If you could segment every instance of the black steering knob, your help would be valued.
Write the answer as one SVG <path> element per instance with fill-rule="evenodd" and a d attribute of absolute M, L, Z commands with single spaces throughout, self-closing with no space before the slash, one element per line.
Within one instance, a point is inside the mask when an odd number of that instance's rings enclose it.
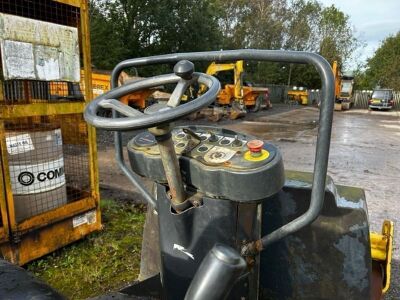
<path fill-rule="evenodd" d="M 192 77 L 193 72 L 194 74 L 194 64 L 191 62 L 187 60 L 181 60 L 175 65 L 173 70 L 175 74 L 183 79 L 188 80 L 190 80 Z"/>

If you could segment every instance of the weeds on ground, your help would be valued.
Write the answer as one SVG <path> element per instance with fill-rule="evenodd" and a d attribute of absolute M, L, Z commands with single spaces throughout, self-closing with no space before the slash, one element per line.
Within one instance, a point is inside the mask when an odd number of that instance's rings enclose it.
<path fill-rule="evenodd" d="M 56 251 L 45 257 L 27 265 L 28 270 L 55 288 L 70 299 L 83 299 L 101 294 L 109 291 L 118 289 L 137 279 L 139 269 L 141 243 L 145 209 L 142 205 L 136 206 L 111 200 L 102 200 L 101 204 L 102 214 L 102 222 L 105 228 L 100 232 L 91 234 L 82 240 Z"/>

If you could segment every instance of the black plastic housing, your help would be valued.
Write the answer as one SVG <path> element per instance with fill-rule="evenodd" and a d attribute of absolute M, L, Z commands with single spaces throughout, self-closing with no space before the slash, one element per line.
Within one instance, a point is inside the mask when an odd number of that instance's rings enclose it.
<path fill-rule="evenodd" d="M 276 194 L 282 187 L 284 183 L 284 172 L 283 161 L 280 153 L 274 145 L 265 142 L 264 149 L 270 154 L 265 160 L 257 161 L 250 161 L 243 158 L 247 150 L 246 143 L 255 138 L 251 136 L 216 127 L 206 126 L 191 126 L 187 128 L 197 134 L 212 133 L 219 138 L 217 142 L 211 142 L 207 140 L 199 142 L 192 139 L 188 141 L 178 137 L 186 127 L 177 127 L 173 130 L 172 134 L 179 161 L 182 177 L 187 186 L 191 186 L 210 197 L 227 199 L 238 202 L 249 202 L 258 201 Z M 157 151 L 157 146 L 153 137 L 147 131 L 137 136 L 128 143 L 127 149 L 132 170 L 136 173 L 159 183 L 166 183 L 166 178 L 160 155 Z M 209 147 L 209 152 L 216 147 L 226 148 L 229 153 L 237 152 L 230 159 L 223 163 L 211 163 L 204 160 L 206 153 L 199 152 L 200 147 Z M 238 140 L 243 144 L 239 147 L 233 147 L 233 140 Z M 223 140 L 231 139 L 231 144 L 224 146 L 220 144 Z M 143 141 L 148 141 L 146 145 Z"/>

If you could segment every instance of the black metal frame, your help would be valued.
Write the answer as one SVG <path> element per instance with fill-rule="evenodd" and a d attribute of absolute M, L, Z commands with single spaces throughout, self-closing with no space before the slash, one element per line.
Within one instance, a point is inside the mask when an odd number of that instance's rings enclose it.
<path fill-rule="evenodd" d="M 181 60 L 200 61 L 234 61 L 238 60 L 279 62 L 311 64 L 315 67 L 321 77 L 322 89 L 322 98 L 319 119 L 319 125 L 314 166 L 313 180 L 310 206 L 308 210 L 302 215 L 265 236 L 261 240 L 262 248 L 295 232 L 313 222 L 318 216 L 322 208 L 324 201 L 325 187 L 328 163 L 334 103 L 334 76 L 330 65 L 324 58 L 319 55 L 314 53 L 276 50 L 263 50 L 245 49 L 239 50 L 200 52 L 168 54 L 164 55 L 132 59 L 126 60 L 120 63 L 114 68 L 111 78 L 111 87 L 115 89 L 118 85 L 118 78 L 123 69 L 127 68 L 159 64 L 168 64 L 175 63 Z M 145 188 L 139 177 L 130 170 L 124 162 L 121 132 L 115 132 L 115 140 L 116 160 L 121 169 L 124 173 L 143 195 L 149 204 L 155 207 L 156 200 L 153 197 Z M 114 119 L 118 116 L 117 112 L 113 111 Z"/>

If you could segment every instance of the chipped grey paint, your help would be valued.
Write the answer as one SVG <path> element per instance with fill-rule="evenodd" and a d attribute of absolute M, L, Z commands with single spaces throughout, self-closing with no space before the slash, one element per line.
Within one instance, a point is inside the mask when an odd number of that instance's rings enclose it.
<path fill-rule="evenodd" d="M 296 268 L 290 269 L 291 277 L 297 276 L 297 273 L 300 272 L 304 275 L 298 279 L 300 284 L 308 285 L 313 283 L 318 280 L 318 275 L 313 270 L 313 265 L 307 261 L 307 256 L 295 255 L 291 263 L 295 265 Z M 300 250 L 306 252 L 307 250 L 306 246 L 300 238 L 295 236 L 290 238 L 293 245 L 296 249 L 296 251 Z"/>
<path fill-rule="evenodd" d="M 296 203 L 291 194 L 287 193 L 287 201 L 286 205 L 282 208 L 282 215 L 287 216 L 288 216 L 292 215 L 296 213 L 297 209 Z"/>
<path fill-rule="evenodd" d="M 352 231 L 356 231 L 364 229 L 362 228 L 366 228 L 368 227 L 368 223 L 367 222 L 363 222 L 360 226 L 360 224 L 355 224 L 349 227 L 349 229 Z"/>
<path fill-rule="evenodd" d="M 78 32 L 77 28 L 50 23 L 17 16 L 0 13 L 0 47 L 2 55 L 3 76 L 5 80 L 16 79 L 27 79 L 53 81 L 66 81 L 79 82 L 80 78 L 79 44 L 78 39 Z"/>
<path fill-rule="evenodd" d="M 260 255 L 260 287 L 261 299 L 350 299 L 359 300 L 370 299 L 371 257 L 369 239 L 369 230 L 365 196 L 364 192 L 358 188 L 335 185 L 331 178 L 327 177 L 324 206 L 319 217 L 309 226 L 266 248 Z M 312 175 L 302 172 L 286 171 L 286 180 L 284 189 L 275 197 L 263 203 L 263 225 L 262 234 L 266 234 L 302 214 L 309 206 Z"/>
<path fill-rule="evenodd" d="M 350 201 L 343 197 L 337 197 L 337 205 L 344 208 L 346 207 L 348 208 L 359 209 L 363 208 L 364 205 L 363 202 L 359 201 Z"/>
<path fill-rule="evenodd" d="M 334 247 L 342 252 L 344 257 L 343 262 L 343 278 L 347 283 L 351 287 L 359 290 L 360 291 L 367 288 L 369 283 L 365 276 L 368 271 L 367 267 L 362 262 L 365 256 L 365 249 L 363 244 L 359 241 L 359 237 L 357 236 L 344 235 L 334 246 Z M 360 260 L 359 268 L 352 268 L 354 260 Z"/>
<path fill-rule="evenodd" d="M 307 182 L 304 182 L 296 180 L 286 180 L 285 183 L 286 185 L 290 185 L 306 188 L 308 188 L 312 185 Z"/>

